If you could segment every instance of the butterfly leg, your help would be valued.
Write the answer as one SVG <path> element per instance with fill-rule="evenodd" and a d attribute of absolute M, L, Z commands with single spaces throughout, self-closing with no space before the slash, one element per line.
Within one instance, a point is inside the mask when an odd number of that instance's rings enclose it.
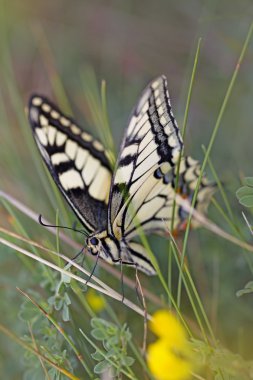
<path fill-rule="evenodd" d="M 100 257 L 98 253 L 96 256 L 96 259 L 95 264 L 88 278 L 85 283 L 86 286 L 92 277 L 94 273 L 98 263 L 99 257 Z"/>
<path fill-rule="evenodd" d="M 135 263 L 131 261 L 127 261 L 123 260 L 121 257 L 117 259 L 112 259 L 112 262 L 116 264 L 119 263 L 121 268 L 121 281 L 122 297 L 122 304 L 124 301 L 125 296 L 124 291 L 124 282 L 123 269 L 123 265 L 134 266 L 136 267 L 136 271 L 137 269 L 136 263 Z"/>
<path fill-rule="evenodd" d="M 122 304 L 124 301 L 125 296 L 124 287 L 124 279 L 123 268 L 122 259 L 120 259 L 120 263 L 121 275 L 121 282 L 122 298 Z"/>
<path fill-rule="evenodd" d="M 137 296 L 140 302 L 143 307 L 144 315 L 144 324 L 143 339 L 142 352 L 143 356 L 145 355 L 146 351 L 147 333 L 147 307 L 145 298 L 143 290 L 138 276 L 138 268 L 136 265 L 136 271 L 135 275 L 136 279 L 136 290 Z"/>
<path fill-rule="evenodd" d="M 81 250 L 72 258 L 70 260 L 72 261 L 68 263 L 64 266 L 64 270 L 67 270 L 71 268 L 72 264 L 72 262 L 76 260 L 83 252 L 85 248 L 85 246 L 83 246 Z"/>

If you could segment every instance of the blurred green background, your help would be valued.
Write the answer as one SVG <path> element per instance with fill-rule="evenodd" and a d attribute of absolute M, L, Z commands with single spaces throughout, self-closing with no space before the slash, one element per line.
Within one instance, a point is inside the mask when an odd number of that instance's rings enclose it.
<path fill-rule="evenodd" d="M 45 192 L 41 187 L 38 173 L 31 158 L 32 140 L 24 112 L 30 94 L 36 92 L 56 100 L 66 112 L 68 103 L 59 85 L 60 78 L 75 117 L 84 128 L 92 130 L 92 123 L 84 95 L 83 73 L 92 68 L 99 82 L 106 79 L 108 110 L 115 145 L 119 146 L 131 110 L 145 85 L 157 75 L 163 74 L 167 76 L 174 114 L 180 127 L 183 120 L 188 86 L 198 39 L 202 38 L 199 62 L 195 79 L 185 140 L 185 151 L 196 159 L 203 160 L 202 144 L 207 146 L 223 99 L 253 15 L 253 0 L 235 1 L 197 0 L 119 1 L 78 0 L 68 1 L 23 1 L 13 0 L 11 2 L 0 0 L 0 188 L 18 198 L 38 213 L 55 215 L 53 207 L 48 212 Z M 251 341 L 253 336 L 252 323 L 252 299 L 250 295 L 238 299 L 234 293 L 243 287 L 252 277 L 249 267 L 240 249 L 202 229 L 192 234 L 189 255 L 193 276 L 218 337 L 226 346 L 248 358 L 252 358 Z M 253 124 L 253 45 L 251 40 L 210 157 L 225 187 L 228 197 L 246 236 L 249 238 L 235 194 L 244 175 L 253 176 L 252 156 Z M 15 292 L 15 286 L 28 287 L 25 269 L 12 252 L 0 245 L 0 283 L 1 321 L 20 332 L 23 326 L 15 325 L 21 297 Z M 18 368 L 22 368 L 19 349 L 0 334 L 0 370 L 11 379 L 20 379 Z M 212 207 L 209 217 L 223 228 L 228 228 Z M 8 225 L 6 210 L 0 207 L 0 225 Z M 166 242 L 159 241 L 160 247 L 165 247 Z M 27 124 L 27 135 L 22 125 Z"/>
<path fill-rule="evenodd" d="M 113 132 L 118 146 L 130 112 L 144 86 L 154 77 L 163 73 L 167 76 L 174 112 L 180 126 L 183 117 L 188 85 L 198 38 L 202 37 L 201 51 L 191 104 L 189 122 L 185 144 L 187 152 L 200 159 L 203 155 L 200 146 L 207 143 L 245 36 L 252 16 L 252 1 L 241 1 L 118 1 L 74 1 L 70 4 L 66 1 L 24 1 L 1 2 L 1 91 L 3 99 L 7 106 L 13 101 L 8 93 L 8 79 L 5 72 L 13 71 L 24 107 L 31 93 L 38 92 L 52 97 L 52 80 L 55 74 L 48 69 L 52 60 L 62 81 L 77 118 L 81 122 L 83 118 L 82 112 L 85 108 L 82 97 L 83 88 L 80 82 L 80 75 L 85 65 L 90 65 L 94 70 L 99 82 L 102 78 L 107 80 L 109 112 Z M 251 135 L 252 105 L 251 98 L 253 82 L 252 71 L 252 43 L 243 64 L 223 121 L 212 155 L 214 162 L 218 166 L 223 179 L 237 178 L 240 170 L 251 175 Z M 8 173 L 3 162 L 1 166 L 5 177 Z M 17 137 L 19 132 L 18 123 L 16 123 Z M 1 133 L 5 129 L 2 124 Z"/>

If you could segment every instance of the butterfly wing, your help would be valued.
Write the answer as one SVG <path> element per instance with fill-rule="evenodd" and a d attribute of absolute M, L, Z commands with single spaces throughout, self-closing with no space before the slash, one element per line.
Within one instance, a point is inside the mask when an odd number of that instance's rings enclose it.
<path fill-rule="evenodd" d="M 152 224 L 154 215 L 161 206 L 160 198 L 154 196 L 145 203 L 149 194 L 153 187 L 160 188 L 164 179 L 160 174 L 164 172 L 169 174 L 176 163 L 183 145 L 180 133 L 172 112 L 167 86 L 167 81 L 165 77 L 161 76 L 150 83 L 144 91 L 137 104 L 132 114 L 121 149 L 110 193 L 109 212 L 109 219 L 108 223 L 110 232 L 117 236 L 126 238 L 130 229 L 136 229 L 136 220 L 144 229 L 147 223 Z M 133 215 L 137 216 L 133 221 Z"/>
<path fill-rule="evenodd" d="M 32 129 L 34 138 L 42 156 L 56 184 L 84 226 L 90 233 L 100 229 L 106 228 L 107 222 L 108 205 L 109 191 L 111 182 L 112 174 L 108 157 L 102 144 L 80 128 L 73 119 L 65 115 L 51 102 L 44 97 L 37 95 L 30 97 L 28 115 Z"/>
<path fill-rule="evenodd" d="M 190 157 L 183 157 L 180 163 L 180 169 L 177 178 L 177 166 L 173 167 L 169 174 L 169 178 L 167 173 L 162 173 L 163 166 L 160 167 L 160 179 L 155 180 L 152 174 L 145 182 L 142 187 L 143 201 L 139 209 L 127 214 L 125 218 L 124 235 L 125 245 L 126 249 L 122 258 L 127 262 L 133 262 L 140 270 L 149 275 L 153 275 L 156 273 L 152 264 L 144 247 L 136 242 L 130 241 L 138 234 L 138 223 L 134 222 L 136 215 L 142 224 L 142 228 L 145 232 L 158 234 L 169 237 L 173 221 L 173 235 L 175 236 L 186 228 L 188 217 L 188 210 L 186 210 L 175 202 L 175 195 L 179 194 L 191 203 L 200 173 L 200 163 Z M 211 197 L 216 190 L 216 184 L 209 182 L 205 176 L 203 176 L 200 185 L 195 205 L 195 209 L 202 214 L 207 210 Z M 198 227 L 198 223 L 193 219 L 191 223 L 192 227 Z M 176 183 L 178 189 L 175 191 Z"/>
<path fill-rule="evenodd" d="M 134 263 L 134 265 L 138 267 L 138 269 L 147 274 L 148 275 L 155 275 L 156 271 L 149 258 L 145 248 L 140 244 L 133 241 L 128 241 L 125 246 L 126 250 L 122 252 L 122 258 L 125 262 L 130 263 Z"/>
<path fill-rule="evenodd" d="M 173 206 L 175 197 L 175 188 L 178 158 L 183 146 L 180 133 L 172 112 L 167 86 L 166 78 L 161 76 L 149 84 L 145 90 L 132 114 L 121 149 L 110 192 L 108 230 L 119 240 L 124 240 L 128 250 L 127 256 L 129 261 L 133 261 L 140 270 L 152 275 L 155 271 L 144 248 L 140 245 L 136 246 L 132 240 L 138 233 L 138 227 L 141 226 L 143 232 L 153 232 L 168 236 L 173 218 L 175 230 L 182 228 L 188 217 L 187 212 L 177 205 Z M 191 200 L 194 192 L 200 170 L 199 163 L 188 156 L 181 160 L 179 178 L 179 188 L 181 195 Z M 213 188 L 204 177 L 201 183 L 196 205 L 197 211 L 202 211 L 206 208 L 213 193 Z"/>
<path fill-rule="evenodd" d="M 199 178 L 201 167 L 200 163 L 196 160 L 189 156 L 183 158 L 180 163 L 180 168 L 178 182 L 177 193 L 188 200 L 190 204 L 191 203 L 196 187 Z M 199 188 L 195 205 L 195 209 L 200 213 L 203 214 L 207 211 L 211 198 L 217 189 L 217 184 L 208 180 L 206 176 L 202 176 Z M 176 205 L 176 209 L 174 223 L 174 233 L 176 234 L 181 231 L 185 229 L 188 218 L 188 212 L 181 206 Z M 191 226 L 195 228 L 199 226 L 199 223 L 193 218 L 191 222 Z M 171 187 L 175 186 L 175 181 L 171 183 Z"/>
<path fill-rule="evenodd" d="M 163 166 L 159 167 L 160 179 L 155 179 L 152 173 L 146 181 L 141 190 L 142 194 L 142 202 L 137 210 L 127 214 L 125 218 L 124 235 L 125 239 L 131 239 L 137 235 L 138 231 L 137 227 L 140 221 L 144 231 L 150 233 L 155 233 L 167 236 L 173 225 L 173 233 L 176 234 L 185 229 L 188 218 L 188 211 L 175 202 L 175 194 L 181 195 L 182 198 L 186 199 L 191 203 L 196 187 L 200 172 L 200 163 L 189 156 L 181 159 L 179 172 L 177 181 L 177 167 L 175 166 L 168 172 L 162 172 Z M 212 196 L 216 190 L 216 184 L 209 182 L 207 178 L 203 175 L 200 185 L 195 205 L 195 209 L 202 214 L 206 212 Z M 193 219 L 191 223 L 193 227 L 198 227 L 198 222 Z"/>

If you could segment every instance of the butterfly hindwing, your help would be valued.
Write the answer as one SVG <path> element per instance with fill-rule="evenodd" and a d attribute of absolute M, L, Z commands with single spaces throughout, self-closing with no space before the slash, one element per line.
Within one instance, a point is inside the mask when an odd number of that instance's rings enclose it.
<path fill-rule="evenodd" d="M 44 97 L 37 95 L 31 97 L 29 104 L 29 120 L 33 131 L 33 135 L 42 156 L 54 180 L 64 196 L 80 220 L 89 232 L 93 232 L 99 229 L 107 228 L 108 199 L 112 175 L 109 161 L 104 148 L 100 142 L 96 140 L 89 134 L 85 132 L 77 125 L 73 119 L 65 115 L 52 103 Z"/>
<path fill-rule="evenodd" d="M 177 190 L 177 193 L 189 201 L 190 205 L 196 188 L 196 186 L 199 178 L 201 167 L 200 163 L 196 160 L 189 156 L 183 157 L 180 163 L 180 167 Z M 201 180 L 195 204 L 195 208 L 199 213 L 203 214 L 207 211 L 211 198 L 217 189 L 217 184 L 209 181 L 204 175 Z M 174 230 L 176 233 L 184 229 L 186 223 L 188 218 L 188 212 L 184 210 L 182 206 L 176 205 L 175 219 L 173 225 L 174 223 Z M 190 225 L 193 227 L 199 226 L 199 224 L 194 217 Z M 175 181 L 169 186 L 175 187 Z"/>
<path fill-rule="evenodd" d="M 148 275 L 155 275 L 156 273 L 155 269 L 144 246 L 140 244 L 133 241 L 129 241 L 126 245 L 127 249 L 127 255 L 123 258 L 129 262 L 133 262 L 135 266 L 136 267 L 140 270 Z"/>
<path fill-rule="evenodd" d="M 160 167 L 157 173 L 160 178 L 155 182 L 149 184 L 151 185 L 147 191 L 142 203 L 137 211 L 138 219 L 141 223 L 143 230 L 147 233 L 156 233 L 164 236 L 168 236 L 172 232 L 176 235 L 185 229 L 188 218 L 188 210 L 186 210 L 176 202 L 176 194 L 187 200 L 191 204 L 199 177 L 201 166 L 199 162 L 191 157 L 187 156 L 181 158 L 180 162 L 179 173 L 178 170 L 178 165 L 174 166 L 171 170 L 166 172 L 164 166 Z M 212 196 L 216 190 L 216 184 L 209 182 L 205 176 L 203 176 L 200 183 L 195 205 L 195 209 L 202 214 L 206 212 Z M 126 231 L 126 235 L 129 238 L 135 237 L 137 230 L 132 216 L 129 224 L 129 217 Z M 191 224 L 194 228 L 198 226 L 197 221 L 193 219 Z"/>

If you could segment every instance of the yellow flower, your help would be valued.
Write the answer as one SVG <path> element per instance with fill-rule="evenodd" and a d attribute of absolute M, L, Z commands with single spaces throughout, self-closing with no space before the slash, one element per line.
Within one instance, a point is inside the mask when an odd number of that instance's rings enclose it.
<path fill-rule="evenodd" d="M 161 380 L 183 380 L 190 379 L 193 368 L 191 357 L 191 353 L 186 341 L 185 347 L 176 347 L 170 342 L 163 338 L 158 340 L 154 343 L 149 345 L 147 353 L 148 354 L 147 359 L 148 365 L 152 373 L 156 379 Z"/>
<path fill-rule="evenodd" d="M 99 312 L 105 308 L 105 302 L 103 298 L 93 289 L 89 289 L 87 293 L 86 294 L 86 299 L 91 308 L 96 312 Z"/>
<path fill-rule="evenodd" d="M 150 323 L 150 328 L 159 338 L 156 342 L 148 346 L 147 355 L 147 359 L 148 365 L 152 373 L 157 380 L 185 380 L 190 379 L 193 370 L 195 366 L 195 362 L 193 353 L 190 347 L 185 329 L 173 314 L 166 310 L 160 310 L 155 313 L 151 322 Z"/>
<path fill-rule="evenodd" d="M 179 344 L 187 339 L 187 335 L 185 330 L 182 325 L 175 316 L 174 314 L 166 310 L 159 310 L 154 314 L 150 324 L 150 328 L 158 337 L 163 338 L 169 339 L 175 345 Z"/>

